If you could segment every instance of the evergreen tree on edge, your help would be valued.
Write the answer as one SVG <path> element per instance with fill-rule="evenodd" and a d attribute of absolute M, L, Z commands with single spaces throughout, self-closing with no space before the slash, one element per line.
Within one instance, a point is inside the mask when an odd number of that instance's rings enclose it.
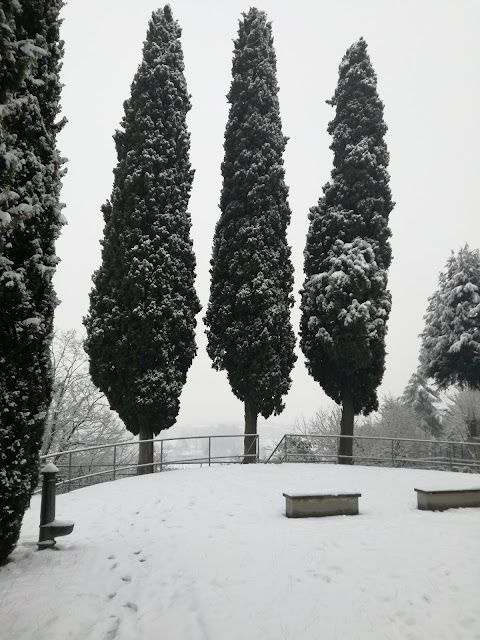
<path fill-rule="evenodd" d="M 456 255 L 452 253 L 447 262 L 445 270 L 440 273 L 438 290 L 430 297 L 425 319 L 425 328 L 421 335 L 422 341 L 420 356 L 420 369 L 425 376 L 434 379 L 440 389 L 445 389 L 452 385 L 474 390 L 480 390 L 480 250 L 470 250 L 467 244 Z"/>
<path fill-rule="evenodd" d="M 147 465 L 153 461 L 153 443 L 143 443 L 174 424 L 179 410 L 179 398 L 195 353 L 195 316 L 200 309 L 194 286 L 195 259 L 190 238 L 191 219 L 187 209 L 193 178 L 189 157 L 190 137 L 185 123 L 190 104 L 184 74 L 184 65 L 180 39 L 181 31 L 169 5 L 152 13 L 143 50 L 143 58 L 132 83 L 131 96 L 124 104 L 123 128 L 114 135 L 118 157 L 111 200 L 102 207 L 105 223 L 101 268 L 93 275 L 94 287 L 90 295 L 90 312 L 84 321 L 87 331 L 86 350 L 90 357 L 90 370 L 94 383 L 107 397 L 112 408 L 117 411 L 127 429 L 140 438 L 139 465 Z M 139 467 L 139 474 L 153 471 L 151 466 Z"/>
<path fill-rule="evenodd" d="M 24 513 L 38 478 L 39 455 L 52 386 L 50 360 L 50 349 L 56 300 L 52 280 L 56 266 L 55 241 L 64 222 L 59 201 L 63 162 L 56 147 L 56 136 L 64 122 L 57 122 L 61 88 L 59 77 L 64 44 L 59 38 L 61 0 L 33 0 L 13 5 L 7 1 L 2 7 L 1 52 L 11 50 L 7 65 L 2 61 L 2 97 L 5 101 L 0 117 L 0 136 L 3 144 L 0 171 L 2 186 L 0 225 L 0 369 L 0 563 L 6 560 L 17 542 Z"/>
<path fill-rule="evenodd" d="M 436 405 L 440 402 L 440 396 L 439 392 L 430 386 L 425 378 L 417 370 L 410 378 L 405 388 L 401 399 L 403 403 L 412 408 L 416 415 L 421 429 L 436 439 L 440 439 L 442 435 L 442 422 L 439 411 Z"/>
<path fill-rule="evenodd" d="M 282 398 L 289 390 L 291 383 L 290 374 L 296 359 L 294 352 L 295 339 L 290 321 L 290 309 L 293 304 L 292 292 L 293 274 L 286 234 L 291 215 L 287 199 L 288 189 L 284 180 L 283 154 L 287 139 L 282 135 L 276 74 L 276 60 L 271 27 L 264 12 L 251 8 L 240 23 L 234 50 L 231 87 L 228 96 L 230 110 L 225 135 L 225 155 L 222 165 L 223 185 L 220 202 L 221 215 L 215 230 L 211 268 L 211 284 L 209 305 L 205 318 L 208 342 L 207 350 L 216 370 L 226 370 L 232 391 L 245 406 L 245 431 L 244 462 L 254 462 L 257 442 L 248 435 L 257 434 L 257 416 L 261 413 L 266 418 L 283 410 Z"/>
<path fill-rule="evenodd" d="M 308 371 L 334 401 L 342 405 L 341 435 L 353 436 L 354 416 L 362 412 L 366 414 L 378 408 L 377 388 L 382 380 L 385 364 L 385 339 L 391 300 L 387 287 L 387 270 L 391 261 L 388 220 L 393 207 L 387 170 L 389 156 L 384 138 L 387 128 L 383 118 L 383 104 L 378 96 L 376 76 L 368 55 L 366 42 L 362 38 L 347 50 L 339 69 L 339 80 L 333 99 L 327 102 L 336 108 L 335 118 L 329 123 L 328 131 L 332 136 L 331 148 L 334 153 L 334 164 L 330 181 L 323 189 L 324 194 L 310 211 L 310 222 L 305 251 L 305 280 L 301 295 L 301 347 L 305 355 Z M 339 462 L 350 464 L 352 460 L 352 438 L 341 438 L 339 450 Z"/>

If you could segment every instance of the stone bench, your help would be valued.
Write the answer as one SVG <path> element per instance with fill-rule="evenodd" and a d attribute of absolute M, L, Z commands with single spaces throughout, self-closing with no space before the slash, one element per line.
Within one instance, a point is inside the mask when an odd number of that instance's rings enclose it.
<path fill-rule="evenodd" d="M 433 511 L 464 507 L 480 507 L 480 488 L 476 489 L 433 490 L 426 490 L 415 488 L 417 495 L 418 510 L 431 510 Z"/>
<path fill-rule="evenodd" d="M 286 516 L 290 518 L 311 517 L 318 517 L 338 515 L 358 515 L 358 498 L 362 495 L 358 493 L 348 493 L 336 492 L 334 493 L 283 493 L 286 499 Z"/>

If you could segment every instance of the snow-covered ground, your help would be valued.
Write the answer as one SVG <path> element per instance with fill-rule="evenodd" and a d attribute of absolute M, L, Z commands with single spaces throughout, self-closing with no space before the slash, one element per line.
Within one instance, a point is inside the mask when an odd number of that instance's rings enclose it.
<path fill-rule="evenodd" d="M 77 491 L 57 498 L 57 517 L 77 522 L 71 536 L 58 539 L 58 550 L 36 551 L 39 515 L 39 497 L 34 498 L 25 519 L 19 544 L 9 564 L 0 569 L 0 637 L 15 640 L 203 640 L 364 639 L 480 639 L 479 595 L 480 591 L 480 509 L 460 509 L 437 513 L 417 511 L 414 487 L 480 487 L 480 476 L 418 470 L 285 464 L 192 469 L 122 480 Z M 360 515 L 305 519 L 286 519 L 283 491 L 360 490 Z"/>

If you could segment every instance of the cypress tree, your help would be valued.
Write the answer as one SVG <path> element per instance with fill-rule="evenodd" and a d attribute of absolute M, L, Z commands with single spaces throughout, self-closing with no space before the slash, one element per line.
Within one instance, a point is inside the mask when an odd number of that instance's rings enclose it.
<path fill-rule="evenodd" d="M 56 136 L 64 122 L 57 122 L 61 86 L 59 75 L 64 48 L 59 35 L 61 0 L 32 0 L 17 4 L 15 11 L 9 15 L 9 29 L 2 30 L 2 36 L 8 31 L 11 42 L 2 44 L 2 51 L 7 50 L 13 41 L 18 55 L 6 69 L 6 83 L 3 87 L 6 103 L 0 114 L 0 134 L 5 143 L 0 169 L 4 183 L 0 237 L 0 416 L 0 561 L 5 560 L 16 544 L 24 512 L 38 478 L 38 459 L 52 386 L 49 352 L 56 299 L 52 284 L 56 263 L 55 242 L 63 222 L 59 200 L 63 164 L 56 147 Z"/>
<path fill-rule="evenodd" d="M 383 117 L 383 104 L 378 96 L 376 76 L 368 55 L 366 42 L 362 38 L 348 49 L 340 65 L 338 86 L 330 103 L 336 110 L 335 116 L 328 126 L 328 131 L 332 136 L 331 148 L 334 154 L 334 167 L 317 205 L 310 210 L 310 222 L 305 251 L 305 280 L 301 295 L 301 347 L 305 355 L 308 371 L 334 401 L 342 405 L 341 435 L 353 436 L 354 416 L 362 411 L 365 415 L 378 408 L 377 388 L 383 377 L 385 362 L 385 338 L 391 301 L 387 286 L 387 270 L 391 261 L 388 219 L 393 206 L 387 169 L 389 157 L 384 137 L 387 130 Z M 351 463 L 352 438 L 343 438 L 340 443 L 339 462 Z"/>
<path fill-rule="evenodd" d="M 230 109 L 225 135 L 225 156 L 222 164 L 223 186 L 220 202 L 221 215 L 215 230 L 211 268 L 211 284 L 209 304 L 205 319 L 208 341 L 207 349 L 216 370 L 226 370 L 233 393 L 245 404 L 245 434 L 256 434 L 258 413 L 266 418 L 283 410 L 282 398 L 289 390 L 291 383 L 290 374 L 296 358 L 294 351 L 295 340 L 290 321 L 290 309 L 293 303 L 292 294 L 293 272 L 286 232 L 290 217 L 282 156 L 287 140 L 282 133 L 279 109 L 276 64 L 271 25 L 263 12 L 252 7 L 240 23 L 234 50 L 232 74 L 233 78 L 228 98 Z M 255 454 L 255 440 L 245 437 L 245 454 Z M 244 462 L 254 461 L 254 457 L 245 456 Z"/>
<path fill-rule="evenodd" d="M 112 408 L 117 411 L 127 429 L 140 438 L 139 465 L 153 462 L 153 443 L 143 443 L 174 424 L 179 410 L 179 398 L 195 353 L 195 315 L 201 309 L 194 288 L 195 260 L 190 237 L 191 219 L 187 209 L 193 178 L 189 157 L 190 139 L 186 124 L 186 115 L 190 107 L 184 72 L 183 55 L 180 42 L 181 30 L 168 5 L 153 13 L 149 23 L 142 59 L 131 87 L 131 96 L 124 104 L 123 128 L 114 135 L 118 157 L 111 200 L 103 206 L 105 225 L 101 266 L 94 276 L 94 287 L 90 296 L 90 313 L 84 320 L 87 331 L 86 350 L 90 357 L 90 370 L 94 383 L 107 397 Z M 153 471 L 152 467 L 139 467 L 139 473 Z"/>
<path fill-rule="evenodd" d="M 433 378 L 442 390 L 451 385 L 457 385 L 461 388 L 480 390 L 480 250 L 472 250 L 466 245 L 456 255 L 452 253 L 443 272 L 439 276 L 439 287 L 430 299 L 425 318 L 425 329 L 421 335 L 422 343 L 420 356 L 421 370 L 425 376 Z"/>

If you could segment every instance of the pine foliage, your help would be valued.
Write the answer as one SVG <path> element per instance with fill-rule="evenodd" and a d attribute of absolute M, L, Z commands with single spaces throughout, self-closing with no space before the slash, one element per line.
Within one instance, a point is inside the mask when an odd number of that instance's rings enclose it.
<path fill-rule="evenodd" d="M 193 178 L 189 157 L 190 139 L 186 124 L 186 115 L 190 107 L 184 72 L 183 55 L 180 40 L 181 30 L 168 5 L 152 14 L 143 51 L 143 58 L 131 85 L 131 96 L 124 104 L 122 128 L 114 135 L 118 157 L 111 200 L 103 206 L 105 225 L 101 266 L 94 276 L 94 286 L 90 298 L 90 313 L 84 320 L 87 330 L 86 349 L 90 357 L 90 369 L 93 381 L 104 393 L 129 430 L 135 435 L 144 430 L 155 435 L 174 424 L 179 410 L 179 398 L 195 353 L 195 316 L 200 309 L 194 286 L 195 259 L 190 238 L 191 219 L 187 209 Z"/>
<path fill-rule="evenodd" d="M 419 426 L 426 433 L 438 439 L 441 437 L 443 428 L 442 423 L 437 405 L 440 401 L 440 393 L 430 386 L 425 378 L 420 373 L 416 372 L 410 378 L 401 398 L 402 402 L 413 409 Z"/>
<path fill-rule="evenodd" d="M 64 47 L 59 38 L 59 13 L 63 4 L 61 0 L 31 0 L 23 3 L 3 3 L 1 16 L 1 52 L 7 54 L 7 64 L 2 67 L 2 98 L 5 102 L 0 109 L 0 173 L 4 185 L 0 218 L 0 371 L 0 562 L 9 555 L 17 542 L 24 511 L 38 478 L 38 458 L 52 386 L 49 354 L 56 297 L 51 283 L 56 266 L 55 243 L 63 221 L 59 199 L 62 172 L 62 161 L 56 148 L 56 136 L 64 122 L 57 122 L 61 84 L 59 78 Z"/>
<path fill-rule="evenodd" d="M 422 371 L 425 376 L 433 378 L 440 388 L 444 389 L 451 385 L 457 385 L 461 388 L 480 389 L 480 250 L 472 250 L 466 245 L 456 255 L 452 253 L 446 264 L 446 268 L 439 276 L 439 285 L 437 291 L 431 296 L 425 317 L 425 329 L 421 335 L 422 343 L 420 358 Z"/>
<path fill-rule="evenodd" d="M 310 223 L 304 255 L 305 263 L 305 280 L 301 295 L 301 347 L 305 355 L 308 371 L 332 399 L 340 403 L 346 390 L 351 392 L 354 413 L 368 413 L 378 407 L 377 388 L 383 378 L 385 357 L 385 338 L 391 301 L 387 286 L 387 270 L 391 261 L 388 220 L 393 207 L 387 170 L 389 156 L 384 138 L 387 128 L 383 118 L 383 104 L 378 96 L 376 75 L 369 59 L 366 42 L 362 38 L 346 52 L 339 69 L 339 80 L 333 99 L 328 103 L 336 108 L 335 118 L 329 123 L 328 132 L 333 136 L 331 147 L 334 153 L 334 164 L 330 181 L 323 189 L 324 194 L 310 211 Z"/>
<path fill-rule="evenodd" d="M 228 96 L 230 111 L 225 133 L 224 160 L 222 164 L 223 186 L 220 202 L 221 215 L 215 230 L 211 268 L 211 285 L 209 305 L 205 318 L 208 341 L 207 349 L 216 370 L 226 370 L 233 393 L 242 401 L 248 402 L 254 415 L 261 414 L 265 417 L 283 410 L 282 398 L 289 390 L 291 383 L 290 374 L 296 358 L 294 354 L 295 339 L 290 321 L 290 309 L 293 303 L 292 295 L 293 271 L 286 235 L 291 213 L 287 200 L 288 190 L 284 180 L 283 154 L 287 140 L 282 134 L 276 74 L 276 63 L 271 26 L 264 12 L 251 8 L 240 23 L 234 50 L 231 87 Z"/>

